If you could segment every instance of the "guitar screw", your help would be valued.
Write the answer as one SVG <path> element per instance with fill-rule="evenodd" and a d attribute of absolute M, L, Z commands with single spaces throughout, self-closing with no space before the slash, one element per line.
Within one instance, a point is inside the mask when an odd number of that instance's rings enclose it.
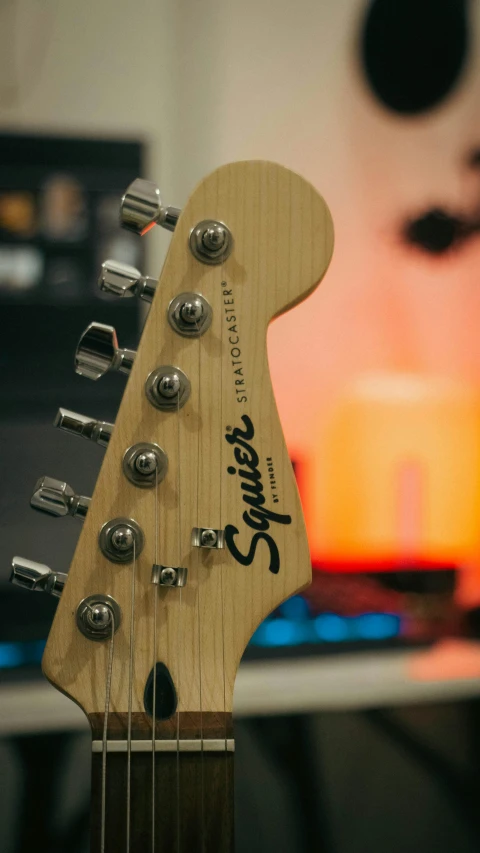
<path fill-rule="evenodd" d="M 106 605 L 100 603 L 93 606 L 88 606 L 85 618 L 91 626 L 93 630 L 104 630 L 111 625 L 112 618 L 112 614 L 110 610 Z"/>
<path fill-rule="evenodd" d="M 202 241 L 207 251 L 213 252 L 217 252 L 223 248 L 227 239 L 226 236 L 225 228 L 226 227 L 215 221 L 211 226 L 207 227 L 203 234 Z"/>
<path fill-rule="evenodd" d="M 217 536 L 216 532 L 212 529 L 204 529 L 201 535 L 201 542 L 202 546 L 207 547 L 214 547 L 217 543 Z"/>
<path fill-rule="evenodd" d="M 134 541 L 134 535 L 132 529 L 128 526 L 125 525 L 117 528 L 111 535 L 111 544 L 114 550 L 121 552 L 129 551 L 132 549 Z"/>
<path fill-rule="evenodd" d="M 157 459 L 155 454 L 151 451 L 145 451 L 147 452 L 140 453 L 135 460 L 135 467 L 140 474 L 148 476 L 152 474 L 156 470 L 157 466 Z"/>
<path fill-rule="evenodd" d="M 204 312 L 203 305 L 199 299 L 195 299 L 184 304 L 181 308 L 180 312 L 182 320 L 187 323 L 193 325 L 198 323 L 202 317 Z"/>
<path fill-rule="evenodd" d="M 160 581 L 161 585 L 174 585 L 176 581 L 177 577 L 177 573 L 175 569 L 171 567 L 166 567 L 162 569 L 160 576 Z"/>
<path fill-rule="evenodd" d="M 181 386 L 180 378 L 177 373 L 172 373 L 164 376 L 159 380 L 157 385 L 158 391 L 164 398 L 172 398 L 179 394 Z"/>

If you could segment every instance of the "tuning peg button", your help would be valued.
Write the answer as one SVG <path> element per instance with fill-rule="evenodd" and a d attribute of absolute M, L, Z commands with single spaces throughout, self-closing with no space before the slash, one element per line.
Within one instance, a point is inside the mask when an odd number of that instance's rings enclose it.
<path fill-rule="evenodd" d="M 56 597 L 60 597 L 64 587 L 67 577 L 66 573 L 54 572 L 47 566 L 21 557 L 14 557 L 12 563 L 12 570 L 10 578 L 10 583 L 32 591 L 44 591 Z"/>
<path fill-rule="evenodd" d="M 94 442 L 102 446 L 107 446 L 111 437 L 113 431 L 114 425 L 110 423 L 97 420 L 88 417 L 62 408 L 59 408 L 53 425 L 62 430 Z"/>
<path fill-rule="evenodd" d="M 62 517 L 69 515 L 83 519 L 85 518 L 89 508 L 91 499 L 85 496 L 75 494 L 73 490 L 67 483 L 46 476 L 42 476 L 37 482 L 30 503 L 33 508 L 48 513 L 57 517 Z"/>
<path fill-rule="evenodd" d="M 162 206 L 159 188 L 155 183 L 138 177 L 128 187 L 122 199 L 120 213 L 121 224 L 125 228 L 142 236 L 157 224 L 170 231 L 174 231 L 181 212 L 178 208 Z"/>
<path fill-rule="evenodd" d="M 102 264 L 102 268 L 98 283 L 101 291 L 108 292 L 120 297 L 127 297 L 136 296 L 151 303 L 157 286 L 157 280 L 147 276 L 142 276 L 139 270 L 129 265 L 112 260 L 107 260 Z"/>
<path fill-rule="evenodd" d="M 81 337 L 75 355 L 75 369 L 77 373 L 96 381 L 109 370 L 118 371 L 129 374 L 133 364 L 136 353 L 132 350 L 119 348 L 115 329 L 111 326 L 93 322 L 87 328 Z"/>

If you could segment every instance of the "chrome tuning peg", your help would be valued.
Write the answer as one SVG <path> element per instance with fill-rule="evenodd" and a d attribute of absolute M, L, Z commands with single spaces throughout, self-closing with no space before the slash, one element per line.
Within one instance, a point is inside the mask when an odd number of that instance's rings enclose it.
<path fill-rule="evenodd" d="M 75 356 L 75 369 L 77 373 L 96 381 L 109 370 L 118 371 L 129 374 L 133 364 L 136 352 L 132 350 L 119 348 L 115 329 L 111 326 L 93 322 L 88 327 L 82 335 L 78 344 Z"/>
<path fill-rule="evenodd" d="M 102 265 L 101 274 L 98 281 L 100 289 L 104 292 L 108 292 L 120 297 L 127 297 L 136 296 L 151 303 L 157 286 L 157 280 L 147 276 L 142 276 L 139 270 L 126 264 L 112 260 L 106 260 Z"/>
<path fill-rule="evenodd" d="M 83 519 L 85 518 L 89 508 L 91 499 L 85 496 L 75 494 L 73 490 L 67 483 L 46 476 L 42 476 L 37 482 L 30 503 L 33 508 L 48 513 L 57 517 L 62 517 L 69 515 Z"/>
<path fill-rule="evenodd" d="M 10 578 L 10 583 L 32 591 L 43 591 L 57 597 L 61 596 L 67 577 L 66 573 L 56 572 L 52 571 L 48 566 L 19 557 L 14 557 L 12 563 L 12 570 Z"/>
<path fill-rule="evenodd" d="M 122 199 L 120 211 L 120 219 L 123 227 L 142 236 L 157 224 L 170 231 L 174 231 L 181 212 L 178 208 L 162 206 L 159 188 L 155 183 L 138 177 L 128 187 Z"/>
<path fill-rule="evenodd" d="M 110 423 L 97 420 L 88 417 L 62 408 L 59 408 L 54 422 L 54 426 L 69 433 L 73 434 L 94 442 L 102 446 L 107 446 L 111 437 L 114 425 Z"/>

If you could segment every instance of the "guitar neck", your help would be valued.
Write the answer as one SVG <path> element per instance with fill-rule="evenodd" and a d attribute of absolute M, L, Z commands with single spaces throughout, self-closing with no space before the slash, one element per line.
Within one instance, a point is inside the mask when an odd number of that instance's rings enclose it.
<path fill-rule="evenodd" d="M 111 370 L 130 374 L 115 425 L 61 409 L 55 423 L 62 429 L 108 447 L 91 501 L 67 484 L 44 475 L 37 483 L 31 505 L 50 514 L 84 516 L 83 527 L 68 576 L 22 557 L 14 557 L 12 578 L 16 585 L 61 596 L 42 661 L 44 675 L 89 715 L 93 732 L 92 853 L 233 853 L 233 746 L 231 712 L 236 673 L 245 647 L 262 621 L 284 601 L 311 582 L 311 563 L 301 506 L 269 376 L 266 340 L 269 322 L 307 297 L 325 274 L 333 249 L 333 228 L 328 208 L 315 189 L 297 174 L 270 162 L 252 161 L 222 166 L 200 183 L 181 212 L 162 205 L 158 186 L 139 178 L 128 187 L 120 205 L 124 227 L 142 236 L 157 223 L 175 231 L 158 284 L 131 266 L 108 260 L 101 266 L 100 290 L 119 296 L 139 296 L 152 302 L 137 353 L 120 347 L 114 327 L 93 321 L 82 335 L 75 354 L 76 372 L 95 381 Z"/>
<path fill-rule="evenodd" d="M 92 774 L 91 853 L 233 853 L 233 750 L 231 714 L 180 714 L 165 722 L 157 723 L 154 748 L 151 722 L 144 714 L 132 714 L 130 748 L 128 737 L 128 717 L 124 714 L 109 714 L 106 759 L 103 740 L 103 714 L 90 715 L 93 735 Z M 105 784 L 105 813 L 103 818 L 103 784 Z"/>

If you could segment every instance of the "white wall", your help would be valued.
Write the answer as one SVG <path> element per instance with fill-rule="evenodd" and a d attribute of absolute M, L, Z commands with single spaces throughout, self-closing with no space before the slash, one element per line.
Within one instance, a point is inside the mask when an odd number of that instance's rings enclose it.
<path fill-rule="evenodd" d="M 171 74 L 175 45 L 176 0 L 17 0 L 6 0 L 0 7 L 0 125 L 2 129 L 140 138 L 149 144 L 148 173 L 161 185 L 166 203 L 173 203 L 172 168 L 171 162 L 174 155 L 172 111 L 175 105 L 174 81 Z M 158 233 L 148 244 L 150 274 L 156 275 L 168 236 Z"/>

